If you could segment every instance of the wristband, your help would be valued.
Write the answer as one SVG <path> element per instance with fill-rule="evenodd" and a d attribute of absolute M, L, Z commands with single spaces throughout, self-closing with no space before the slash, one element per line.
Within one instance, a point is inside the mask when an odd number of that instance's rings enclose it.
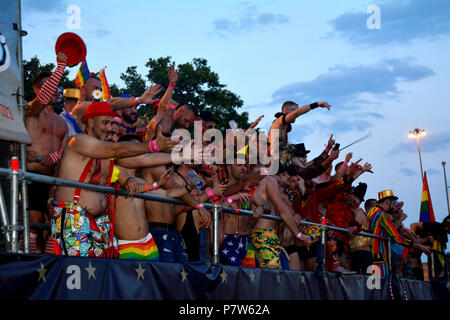
<path fill-rule="evenodd" d="M 146 192 L 149 193 L 150 192 L 148 187 L 148 183 L 146 183 L 145 186 Z"/>
<path fill-rule="evenodd" d="M 315 103 L 310 104 L 310 109 L 312 110 L 318 107 L 319 106 L 317 102 L 313 102 Z"/>
<path fill-rule="evenodd" d="M 304 233 L 300 232 L 297 234 L 297 239 L 302 240 L 300 239 L 303 234 Z"/>
<path fill-rule="evenodd" d="M 326 149 L 324 151 L 327 153 L 329 153 L 330 149 L 328 146 L 329 145 L 326 145 Z"/>
<path fill-rule="evenodd" d="M 157 182 L 155 182 L 152 184 L 153 190 L 157 190 L 158 188 Z"/>
<path fill-rule="evenodd" d="M 171 110 L 175 110 L 176 108 L 176 106 L 172 104 L 170 104 L 166 106 L 166 109 Z"/>
<path fill-rule="evenodd" d="M 47 206 L 50 206 L 51 202 L 55 201 L 54 200 L 54 198 L 49 198 L 47 202 Z"/>
<path fill-rule="evenodd" d="M 206 192 L 210 198 L 213 198 L 214 197 L 214 193 L 212 189 L 207 190 Z"/>
<path fill-rule="evenodd" d="M 229 195 L 226 199 L 226 201 L 230 203 L 230 205 L 233 201 L 232 197 L 230 196 Z"/>
<path fill-rule="evenodd" d="M 174 87 L 175 89 L 175 84 L 173 84 L 169 82 L 169 86 L 168 87 L 173 89 Z"/>
<path fill-rule="evenodd" d="M 196 208 L 199 209 L 204 207 L 202 203 L 198 203 L 200 204 L 197 204 Z"/>
<path fill-rule="evenodd" d="M 141 104 L 139 100 L 138 99 L 138 98 L 133 99 L 135 100 L 135 103 L 133 104 L 137 105 Z"/>
<path fill-rule="evenodd" d="M 131 106 L 134 106 L 133 99 L 133 97 L 130 97 L 129 103 L 131 108 Z"/>
<path fill-rule="evenodd" d="M 155 152 L 155 150 L 154 152 L 151 145 L 152 143 L 152 141 L 150 141 L 148 145 L 149 147 L 149 149 L 151 153 Z"/>
<path fill-rule="evenodd" d="M 160 150 L 157 145 L 156 143 L 156 139 L 155 138 L 152 142 L 155 152 L 160 152 Z"/>

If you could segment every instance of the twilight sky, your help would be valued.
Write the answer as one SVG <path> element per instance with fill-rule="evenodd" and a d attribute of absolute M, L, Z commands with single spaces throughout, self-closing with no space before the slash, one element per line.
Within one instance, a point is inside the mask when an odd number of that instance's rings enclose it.
<path fill-rule="evenodd" d="M 55 62 L 54 44 L 61 33 L 69 31 L 79 34 L 87 45 L 87 62 L 92 72 L 106 66 L 107 81 L 121 85 L 120 75 L 129 66 L 137 65 L 143 77 L 148 73 L 144 63 L 151 57 L 171 56 L 178 65 L 198 57 L 206 58 L 213 71 L 219 74 L 221 82 L 242 98 L 251 121 L 264 114 L 259 127 L 267 130 L 284 101 L 292 100 L 302 105 L 317 101 L 327 101 L 332 106 L 330 112 L 325 109 L 316 109 L 298 118 L 290 134 L 290 143 L 304 142 L 312 157 L 318 155 L 331 134 L 343 146 L 369 133 L 370 138 L 343 151 L 340 160 L 349 152 L 354 152 L 353 160 L 364 159 L 373 165 L 374 174 L 366 173 L 357 180 L 369 184 L 366 198 L 376 198 L 378 191 L 390 189 L 405 202 L 404 210 L 408 215 L 406 226 L 418 220 L 422 186 L 416 140 L 407 139 L 408 132 L 416 127 L 426 129 L 428 134 L 420 140 L 424 169 L 427 173 L 431 196 L 436 218 L 439 222 L 448 215 L 442 161 L 450 163 L 450 89 L 450 2 L 445 0 L 375 1 L 264 1 L 213 1 L 199 0 L 163 2 L 151 0 L 126 1 L 22 0 L 22 24 L 28 35 L 24 39 L 24 59 L 36 56 L 44 63 Z M 72 4 L 80 8 L 80 29 L 69 29 L 66 22 L 74 15 L 67 10 Z M 374 11 L 366 11 L 371 4 L 379 7 L 380 28 L 367 28 L 367 21 L 371 22 Z M 79 67 L 73 67 L 70 74 L 74 77 Z"/>

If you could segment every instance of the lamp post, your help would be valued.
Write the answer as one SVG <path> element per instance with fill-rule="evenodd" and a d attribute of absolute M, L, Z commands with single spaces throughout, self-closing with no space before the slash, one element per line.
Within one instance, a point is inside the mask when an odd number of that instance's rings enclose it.
<path fill-rule="evenodd" d="M 446 162 L 444 161 L 442 161 L 443 170 L 444 174 L 445 187 L 446 193 L 447 202 L 448 212 L 450 216 L 450 205 L 448 189 L 449 187 L 447 183 L 446 172 L 445 168 Z"/>
<path fill-rule="evenodd" d="M 422 182 L 424 177 L 423 174 L 423 169 L 422 164 L 420 147 L 419 138 L 426 135 L 426 131 L 424 129 L 420 129 L 416 128 L 415 129 L 409 132 L 408 137 L 411 138 L 416 138 L 417 142 L 418 149 L 419 155 L 420 166 L 421 172 Z"/>

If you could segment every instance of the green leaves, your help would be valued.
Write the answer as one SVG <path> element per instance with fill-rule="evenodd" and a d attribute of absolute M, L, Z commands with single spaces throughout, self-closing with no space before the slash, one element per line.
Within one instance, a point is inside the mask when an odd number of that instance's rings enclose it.
<path fill-rule="evenodd" d="M 207 65 L 207 60 L 203 58 L 194 58 L 191 62 L 187 62 L 183 64 L 175 65 L 179 72 L 178 82 L 174 91 L 173 99 L 182 104 L 187 103 L 191 104 L 197 107 L 200 112 L 207 111 L 212 113 L 216 120 L 219 128 L 229 129 L 228 121 L 235 120 L 239 127 L 246 129 L 249 125 L 247 112 L 238 113 L 236 109 L 242 107 L 243 102 L 238 95 L 228 90 L 225 84 L 220 83 L 219 75 L 211 70 L 211 67 Z M 159 84 L 167 89 L 169 83 L 168 78 L 167 68 L 174 63 L 171 56 L 154 59 L 150 58 L 145 65 L 148 69 L 147 80 L 151 83 Z M 119 92 L 137 92 L 133 96 L 139 96 L 144 90 L 142 77 L 136 72 L 136 66 L 127 68 L 126 73 L 121 74 L 121 79 L 125 81 L 126 87 Z M 139 110 L 139 114 L 148 113 L 150 108 L 144 107 Z M 159 97 L 163 96 L 162 92 Z"/>

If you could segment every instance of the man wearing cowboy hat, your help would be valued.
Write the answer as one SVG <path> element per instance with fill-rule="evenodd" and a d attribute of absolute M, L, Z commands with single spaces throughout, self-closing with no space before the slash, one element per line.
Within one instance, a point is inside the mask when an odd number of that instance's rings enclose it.
<path fill-rule="evenodd" d="M 337 150 L 331 149 L 335 142 L 332 138 L 333 134 L 328 141 L 327 147 L 320 155 L 309 162 L 307 162 L 307 154 L 311 151 L 306 149 L 304 143 L 293 144 L 288 147 L 288 165 L 292 165 L 296 169 L 298 173 L 303 179 L 307 180 L 312 179 L 321 175 L 329 167 L 332 162 L 339 157 L 339 151 Z M 330 155 L 327 153 L 331 150 Z"/>
<path fill-rule="evenodd" d="M 370 232 L 383 238 L 390 236 L 392 240 L 408 248 L 415 248 L 422 251 L 427 254 L 430 254 L 430 248 L 419 243 L 414 239 L 404 238 L 395 228 L 392 222 L 389 218 L 388 214 L 393 212 L 395 202 L 398 198 L 393 194 L 392 190 L 385 190 L 378 193 L 379 198 L 376 206 L 368 212 L 368 216 L 371 228 Z M 380 276 L 386 276 L 390 274 L 390 272 L 396 270 L 389 270 L 388 249 L 387 242 L 377 238 L 372 238 L 372 248 L 373 264 L 379 268 Z"/>

